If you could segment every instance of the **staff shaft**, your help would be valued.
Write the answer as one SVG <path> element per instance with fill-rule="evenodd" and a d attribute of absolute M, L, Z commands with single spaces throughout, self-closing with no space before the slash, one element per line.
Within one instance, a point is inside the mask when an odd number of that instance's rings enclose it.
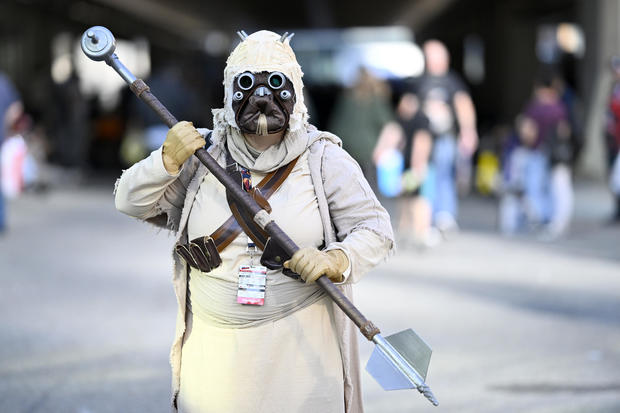
<path fill-rule="evenodd" d="M 357 309 L 357 308 L 327 276 L 323 275 L 315 281 L 357 326 L 362 334 L 371 342 L 374 336 L 381 331 Z M 251 196 L 242 189 L 204 148 L 200 148 L 194 154 L 225 187 L 236 201 L 250 212 L 255 217 L 263 210 L 254 200 Z M 169 127 L 174 126 L 178 121 L 157 98 L 143 80 L 137 79 L 130 83 L 130 88 L 136 96 L 149 106 L 162 120 Z M 264 225 L 264 229 L 291 257 L 299 248 L 295 243 L 273 220 Z M 114 69 L 118 71 L 117 66 L 111 65 Z"/>

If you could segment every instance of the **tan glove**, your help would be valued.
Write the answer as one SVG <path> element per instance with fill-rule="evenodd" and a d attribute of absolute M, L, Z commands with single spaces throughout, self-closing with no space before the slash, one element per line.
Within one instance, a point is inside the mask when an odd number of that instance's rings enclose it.
<path fill-rule="evenodd" d="M 166 170 L 171 174 L 176 174 L 187 159 L 198 149 L 205 146 L 206 141 L 194 127 L 191 122 L 181 121 L 174 125 L 168 132 L 162 148 L 162 159 Z"/>
<path fill-rule="evenodd" d="M 327 252 L 320 251 L 315 248 L 309 247 L 298 250 L 289 261 L 284 262 L 283 266 L 299 274 L 306 283 L 313 283 L 322 275 L 326 275 L 332 282 L 342 282 L 344 278 L 343 274 L 347 269 L 349 265 L 349 261 L 346 255 L 342 250 L 338 249 L 331 250 Z"/>

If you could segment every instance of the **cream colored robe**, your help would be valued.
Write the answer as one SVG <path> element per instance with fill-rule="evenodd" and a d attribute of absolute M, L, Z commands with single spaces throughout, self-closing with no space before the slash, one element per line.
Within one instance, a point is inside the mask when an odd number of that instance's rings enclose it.
<path fill-rule="evenodd" d="M 332 134 L 321 132 L 310 126 L 308 130 L 310 138 L 308 161 L 323 224 L 325 245 L 329 248 L 339 247 L 345 250 L 350 258 L 351 272 L 346 282 L 339 287 L 346 296 L 352 300 L 351 283 L 358 281 L 361 275 L 385 259 L 394 249 L 393 234 L 388 214 L 375 197 L 356 162 L 342 149 L 340 140 Z M 178 241 L 187 242 L 187 223 L 190 210 L 201 182 L 208 171 L 194 156 L 189 159 L 177 175 L 169 175 L 163 166 L 161 148 L 123 173 L 116 186 L 116 207 L 122 212 L 176 232 Z M 343 364 L 345 407 L 347 413 L 362 413 L 362 405 L 357 328 L 337 307 L 334 311 L 336 328 L 342 334 L 338 337 Z M 178 301 L 177 326 L 170 357 L 172 369 L 173 411 L 176 411 L 176 398 L 179 388 L 182 343 L 186 326 L 187 270 L 185 263 L 173 252 L 174 267 L 173 285 Z M 222 143 L 208 149 L 221 166 L 226 165 Z"/>

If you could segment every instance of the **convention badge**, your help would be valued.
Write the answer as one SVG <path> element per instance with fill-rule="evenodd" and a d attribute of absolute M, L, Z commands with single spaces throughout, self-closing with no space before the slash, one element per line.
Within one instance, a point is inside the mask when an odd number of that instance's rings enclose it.
<path fill-rule="evenodd" d="M 267 268 L 263 266 L 247 265 L 242 265 L 239 269 L 238 287 L 237 298 L 237 303 L 241 304 L 256 305 L 264 305 L 265 292 L 266 286 L 266 280 Z"/>

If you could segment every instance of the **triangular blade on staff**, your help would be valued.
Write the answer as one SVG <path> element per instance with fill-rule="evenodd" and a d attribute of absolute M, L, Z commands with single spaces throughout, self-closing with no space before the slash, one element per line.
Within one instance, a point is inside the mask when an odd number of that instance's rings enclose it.
<path fill-rule="evenodd" d="M 432 351 L 430 347 L 411 329 L 408 329 L 384 338 L 379 333 L 372 339 L 376 346 L 366 366 L 366 371 L 381 385 L 384 390 L 417 389 L 425 395 L 435 406 L 439 404 L 425 382 Z"/>
<path fill-rule="evenodd" d="M 398 333 L 393 334 L 385 338 L 404 359 L 410 363 L 425 381 L 432 353 L 432 350 L 424 340 L 420 337 L 411 329 L 407 329 Z"/>

